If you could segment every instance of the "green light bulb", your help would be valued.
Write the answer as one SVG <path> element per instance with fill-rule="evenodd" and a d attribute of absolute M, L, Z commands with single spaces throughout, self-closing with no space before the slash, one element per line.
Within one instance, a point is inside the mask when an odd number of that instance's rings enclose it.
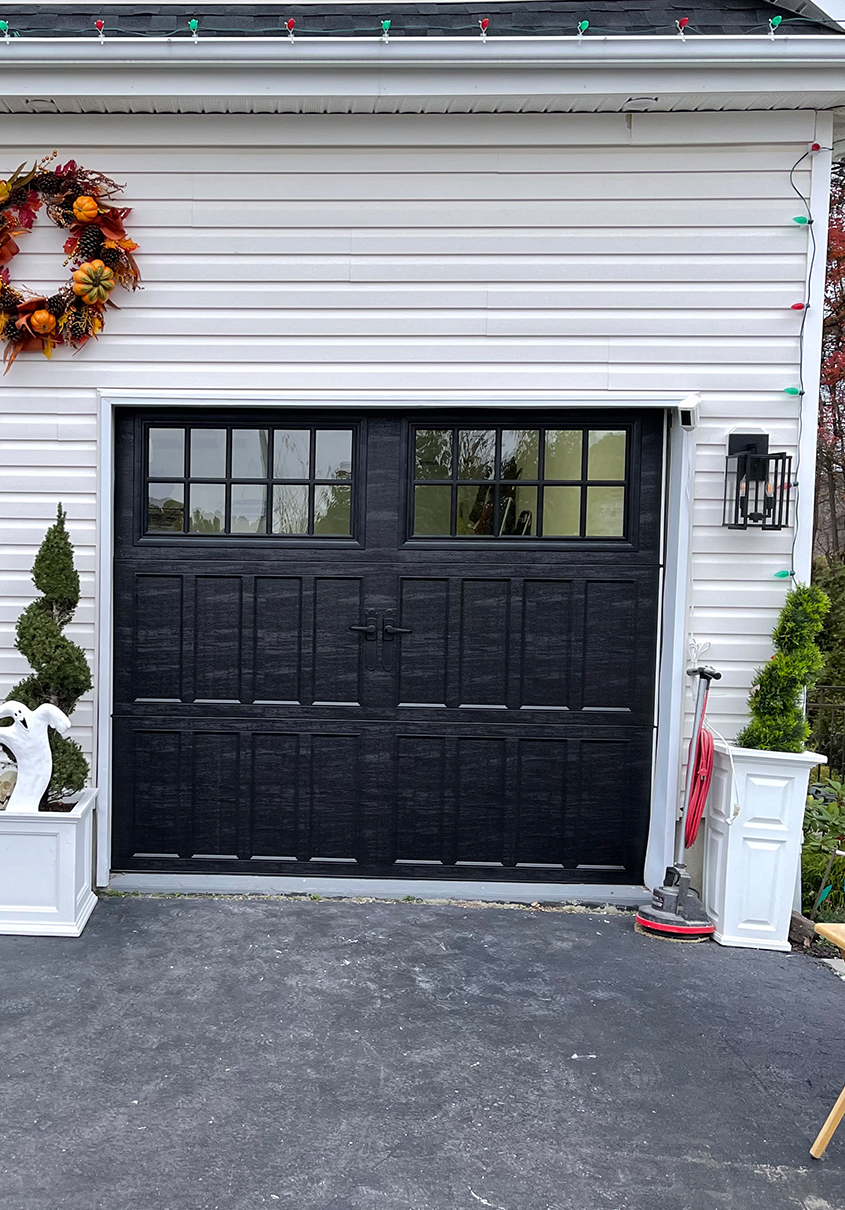
<path fill-rule="evenodd" d="M 391 24 L 391 20 L 384 20 L 381 22 L 381 26 L 385 34 L 389 31 Z"/>
<path fill-rule="evenodd" d="M 792 220 L 795 223 L 799 225 L 808 225 L 813 221 L 806 216 L 800 215 L 802 216 L 794 216 Z"/>
<path fill-rule="evenodd" d="M 792 386 L 784 388 L 784 393 L 793 396 L 803 396 L 805 392 L 798 387 Z"/>
<path fill-rule="evenodd" d="M 196 32 L 198 28 L 198 19 L 191 19 L 188 23 L 189 28 L 192 32 Z"/>
<path fill-rule="evenodd" d="M 589 27 L 589 20 L 583 20 L 578 23 L 577 29 L 579 33 L 583 34 Z"/>
<path fill-rule="evenodd" d="M 772 29 L 777 29 L 782 22 L 783 18 L 781 15 L 777 15 L 770 20 L 770 25 Z"/>
<path fill-rule="evenodd" d="M 774 578 L 785 579 L 791 577 L 793 573 L 788 570 L 780 570 L 774 573 Z"/>

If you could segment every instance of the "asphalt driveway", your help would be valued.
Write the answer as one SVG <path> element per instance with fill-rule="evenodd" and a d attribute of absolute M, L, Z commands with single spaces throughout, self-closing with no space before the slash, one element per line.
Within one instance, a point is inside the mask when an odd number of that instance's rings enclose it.
<path fill-rule="evenodd" d="M 102 901 L 81 940 L 0 938 L 0 1204 L 3 1210 L 409 1210 L 793 1210 L 845 1210 L 845 1125 L 820 1163 L 809 1158 L 808 1146 L 845 1080 L 845 984 L 812 958 L 670 943 L 634 934 L 631 916 L 410 903 L 122 897 Z"/>

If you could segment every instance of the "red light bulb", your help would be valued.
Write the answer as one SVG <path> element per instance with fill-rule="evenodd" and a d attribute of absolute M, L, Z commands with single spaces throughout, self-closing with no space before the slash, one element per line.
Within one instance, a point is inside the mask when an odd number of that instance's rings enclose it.
<path fill-rule="evenodd" d="M 100 19 L 95 21 L 95 27 L 98 32 L 103 32 L 104 28 L 104 20 Z"/>
<path fill-rule="evenodd" d="M 489 26 L 489 18 L 482 18 L 479 22 L 480 29 L 484 32 L 486 32 Z"/>
<path fill-rule="evenodd" d="M 689 23 L 689 17 L 683 17 L 676 22 L 677 26 L 679 30 L 684 30 Z"/>
<path fill-rule="evenodd" d="M 821 150 L 821 144 L 815 142 L 810 145 L 810 150 L 813 152 L 817 152 Z"/>
<path fill-rule="evenodd" d="M 802 311 L 806 309 L 807 304 L 803 302 L 799 302 L 791 305 L 791 309 L 798 311 Z"/>
<path fill-rule="evenodd" d="M 295 27 L 295 21 L 292 17 L 286 21 L 286 27 L 289 32 L 292 32 Z"/>

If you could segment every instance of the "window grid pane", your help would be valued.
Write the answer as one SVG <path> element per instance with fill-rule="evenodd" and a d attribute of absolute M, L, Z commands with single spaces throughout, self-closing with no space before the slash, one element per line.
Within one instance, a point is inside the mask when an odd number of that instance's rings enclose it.
<path fill-rule="evenodd" d="M 352 537 L 355 498 L 354 427 L 338 425 L 317 425 L 286 428 L 244 425 L 164 425 L 157 422 L 146 427 L 146 532 L 153 534 L 189 534 L 193 536 L 271 536 L 289 538 Z"/>
<path fill-rule="evenodd" d="M 421 426 L 413 430 L 412 462 L 411 537 L 493 538 L 618 539 L 626 537 L 628 430 L 572 425 L 566 428 L 432 428 Z"/>

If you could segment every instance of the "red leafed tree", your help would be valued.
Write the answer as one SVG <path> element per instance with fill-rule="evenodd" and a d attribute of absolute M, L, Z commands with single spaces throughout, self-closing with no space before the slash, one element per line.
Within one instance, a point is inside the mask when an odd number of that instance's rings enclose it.
<path fill-rule="evenodd" d="M 816 496 L 815 535 L 816 554 L 825 557 L 831 565 L 841 563 L 845 557 L 845 163 L 834 163 L 831 184 L 831 198 L 822 357 Z"/>

